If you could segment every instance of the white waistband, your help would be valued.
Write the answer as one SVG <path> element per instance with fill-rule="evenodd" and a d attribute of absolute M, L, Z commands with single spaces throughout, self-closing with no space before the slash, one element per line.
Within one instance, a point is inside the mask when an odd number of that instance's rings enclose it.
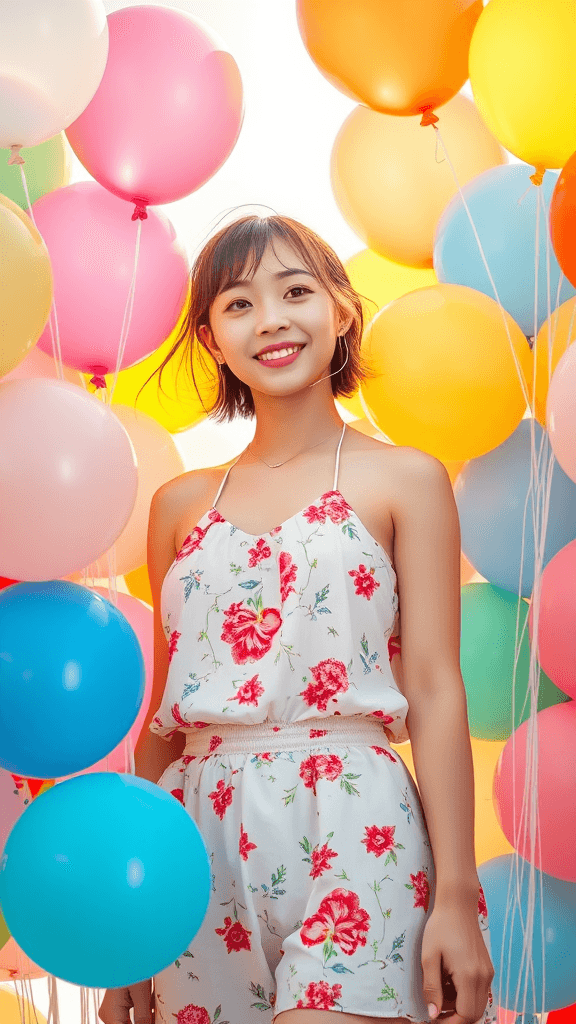
<path fill-rule="evenodd" d="M 325 718 L 312 718 L 294 722 L 268 720 L 251 725 L 231 724 L 210 724 L 204 727 L 197 727 L 188 733 L 183 755 L 192 755 L 216 753 L 248 753 L 315 748 L 334 744 L 349 745 L 377 745 L 390 750 L 390 743 L 381 722 L 376 717 L 357 715 L 353 716 L 332 716 Z"/>

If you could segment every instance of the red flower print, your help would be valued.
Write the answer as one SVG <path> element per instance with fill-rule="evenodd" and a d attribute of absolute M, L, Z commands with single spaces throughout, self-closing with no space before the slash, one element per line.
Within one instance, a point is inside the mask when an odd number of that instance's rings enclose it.
<path fill-rule="evenodd" d="M 211 1019 L 207 1009 L 193 1004 L 189 1004 L 175 1014 L 171 1014 L 176 1018 L 176 1024 L 211 1024 Z"/>
<path fill-rule="evenodd" d="M 270 547 L 264 539 L 261 536 L 257 541 L 256 546 L 249 549 L 249 554 L 248 567 L 255 567 L 259 562 L 271 557 L 271 551 Z"/>
<path fill-rule="evenodd" d="M 202 721 L 195 721 L 191 724 L 196 728 L 204 728 L 209 726 L 213 723 L 210 723 Z"/>
<path fill-rule="evenodd" d="M 360 564 L 357 570 L 350 570 L 347 574 L 354 578 L 355 586 L 355 592 L 357 596 L 365 596 L 369 601 L 374 592 L 381 584 L 374 579 L 375 568 L 371 567 L 369 571 L 364 564 Z"/>
<path fill-rule="evenodd" d="M 395 654 L 401 654 L 401 642 L 399 636 L 391 636 L 388 641 L 388 648 L 389 660 L 391 661 Z"/>
<path fill-rule="evenodd" d="M 366 837 L 360 841 L 366 845 L 367 853 L 373 853 L 378 857 L 394 849 L 395 844 L 394 835 L 396 825 L 392 825 L 380 827 L 373 825 L 365 827 Z"/>
<path fill-rule="evenodd" d="M 212 753 L 222 742 L 222 738 L 216 735 L 213 735 L 210 740 L 209 745 L 209 753 Z"/>
<path fill-rule="evenodd" d="M 211 509 L 208 514 L 210 522 L 208 526 L 204 529 L 197 525 L 186 538 L 176 556 L 175 562 L 180 561 L 199 548 L 211 525 L 216 522 L 226 522 L 217 510 Z"/>
<path fill-rule="evenodd" d="M 197 759 L 197 755 L 183 755 L 182 760 L 183 764 L 186 766 L 194 760 Z"/>
<path fill-rule="evenodd" d="M 295 588 L 291 584 L 295 582 L 297 574 L 297 568 L 294 563 L 291 555 L 287 550 L 282 550 L 279 555 L 278 560 L 280 579 L 281 600 L 283 603 L 291 592 L 295 592 Z"/>
<path fill-rule="evenodd" d="M 223 780 L 219 780 L 217 784 L 216 790 L 208 794 L 209 798 L 213 800 L 213 806 L 215 814 L 222 820 L 226 811 L 227 807 L 231 805 L 232 801 L 232 791 L 236 788 L 230 785 L 226 788 Z"/>
<path fill-rule="evenodd" d="M 415 890 L 414 907 L 422 907 L 426 913 L 429 905 L 430 889 L 427 874 L 423 871 L 419 871 L 416 875 L 409 874 L 412 881 L 412 888 Z"/>
<path fill-rule="evenodd" d="M 173 656 L 177 652 L 178 648 L 177 644 L 181 634 L 179 631 L 175 630 L 170 633 L 168 645 L 169 653 L 169 665 L 171 661 Z"/>
<path fill-rule="evenodd" d="M 388 749 L 377 746 L 372 746 L 372 748 L 377 754 L 382 755 L 388 757 L 388 759 L 394 763 L 397 763 L 397 758 L 393 756 L 393 755 Z"/>
<path fill-rule="evenodd" d="M 334 1007 L 337 1000 L 341 997 L 342 985 L 338 984 L 331 985 L 327 981 L 310 982 L 307 987 L 304 994 L 304 999 L 299 999 L 295 1008 L 310 1008 L 324 1010 L 329 1010 Z"/>
<path fill-rule="evenodd" d="M 333 942 L 339 945 L 343 953 L 351 955 L 356 951 L 357 947 L 366 945 L 366 934 L 369 930 L 370 917 L 367 911 L 360 907 L 358 895 L 354 892 L 338 888 L 331 891 L 321 902 L 316 913 L 304 921 L 300 930 L 300 936 L 304 945 L 310 946 L 322 943 L 331 938 Z"/>
<path fill-rule="evenodd" d="M 312 738 L 322 737 L 327 735 L 327 730 L 315 729 L 311 729 L 309 733 L 309 737 Z"/>
<path fill-rule="evenodd" d="M 282 625 L 282 618 L 277 608 L 269 608 L 261 609 L 258 613 L 246 607 L 243 601 L 232 603 L 224 613 L 226 620 L 223 626 L 220 639 L 231 645 L 231 655 L 235 664 L 253 663 L 266 655 L 270 649 L 275 635 Z"/>
<path fill-rule="evenodd" d="M 322 873 L 331 868 L 331 859 L 338 856 L 337 852 L 329 848 L 327 843 L 324 843 L 320 849 L 316 848 L 311 852 L 311 859 L 312 867 L 310 873 L 310 877 L 315 878 L 320 877 Z"/>
<path fill-rule="evenodd" d="M 189 723 L 188 723 L 181 717 L 179 709 L 179 703 L 175 703 L 170 709 L 170 712 L 175 722 L 182 726 L 189 727 Z"/>
<path fill-rule="evenodd" d="M 321 754 L 319 755 L 311 755 L 302 761 L 299 770 L 299 775 L 303 780 L 306 787 L 313 790 L 314 795 L 316 795 L 316 783 L 321 778 L 326 778 L 330 781 L 334 781 L 341 773 L 343 769 L 343 765 L 341 760 L 336 754 L 325 755 Z"/>
<path fill-rule="evenodd" d="M 336 700 L 335 694 L 347 691 L 349 686 L 345 664 L 340 660 L 329 658 L 320 662 L 310 670 L 315 681 L 308 684 L 305 690 L 299 694 L 309 706 L 316 706 L 319 711 L 326 711 L 328 700 Z"/>
<path fill-rule="evenodd" d="M 175 789 L 171 791 L 171 795 L 172 795 L 183 804 L 184 804 L 183 793 L 183 789 L 179 788 L 181 789 Z"/>
<path fill-rule="evenodd" d="M 271 752 L 264 752 L 262 753 L 256 753 L 255 756 L 257 759 L 271 763 L 273 760 Z"/>
<path fill-rule="evenodd" d="M 252 933 L 248 930 L 238 921 L 232 922 L 231 917 L 226 916 L 223 928 L 215 928 L 217 934 L 222 935 L 227 946 L 227 952 L 238 951 L 245 949 L 249 951 L 251 950 L 250 938 L 249 937 Z"/>
<path fill-rule="evenodd" d="M 240 828 L 239 855 L 246 861 L 248 858 L 248 853 L 252 850 L 257 848 L 257 845 L 249 841 L 247 832 L 243 829 L 243 825 L 241 822 Z"/>
<path fill-rule="evenodd" d="M 258 676 L 257 674 L 248 680 L 239 687 L 234 696 L 227 698 L 229 700 L 238 700 L 239 704 L 251 704 L 258 707 L 258 699 L 265 691 L 264 687 L 257 681 Z"/>
<path fill-rule="evenodd" d="M 480 886 L 479 891 L 478 909 L 478 913 L 482 916 L 488 916 L 488 911 L 485 896 L 482 886 Z"/>
<path fill-rule="evenodd" d="M 394 721 L 394 716 L 387 714 L 383 710 L 378 710 L 371 713 L 371 717 L 376 717 L 382 719 L 384 724 L 389 725 Z"/>

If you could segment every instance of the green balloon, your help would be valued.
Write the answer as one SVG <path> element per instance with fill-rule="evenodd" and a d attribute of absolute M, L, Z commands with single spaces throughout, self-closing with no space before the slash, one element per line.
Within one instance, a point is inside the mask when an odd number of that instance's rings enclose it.
<path fill-rule="evenodd" d="M 479 739 L 505 741 L 530 715 L 529 669 L 530 643 L 527 620 L 529 605 L 521 598 L 518 611 L 518 597 L 510 592 L 488 583 L 471 583 L 461 587 L 461 671 L 467 695 L 469 729 L 471 736 Z M 572 699 L 557 687 L 540 668 L 537 711 Z M 517 617 L 520 642 L 515 681 L 514 724 L 512 720 L 512 684 L 514 673 L 514 653 Z"/>
<path fill-rule="evenodd" d="M 48 193 L 69 183 L 70 176 L 70 162 L 69 151 L 65 136 L 63 132 L 34 147 L 23 147 L 20 151 L 20 155 L 24 161 L 24 170 L 31 203 Z M 19 206 L 27 213 L 28 208 L 19 165 L 10 165 L 8 161 L 12 151 L 7 148 L 0 148 L 0 192 Z"/>
<path fill-rule="evenodd" d="M 5 922 L 2 914 L 0 910 L 0 950 L 2 949 L 8 940 L 11 936 Z"/>

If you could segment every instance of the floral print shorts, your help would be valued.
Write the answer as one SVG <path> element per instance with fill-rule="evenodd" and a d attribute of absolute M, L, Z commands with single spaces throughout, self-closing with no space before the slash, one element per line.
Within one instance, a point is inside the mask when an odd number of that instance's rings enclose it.
<path fill-rule="evenodd" d="M 333 718 L 249 726 L 211 726 L 191 734 L 183 756 L 168 767 L 157 784 L 181 801 L 203 834 L 212 866 L 212 893 L 203 924 L 185 952 L 154 978 L 156 1024 L 270 1024 L 281 1011 L 297 1008 L 332 1010 L 377 1017 L 406 1017 L 414 1021 L 430 1021 L 422 989 L 421 943 L 423 930 L 432 908 L 435 877 L 432 853 L 419 793 L 410 772 L 375 720 Z M 486 905 L 480 889 L 478 919 L 490 952 Z M 481 1024 L 494 1022 L 491 997 Z"/>

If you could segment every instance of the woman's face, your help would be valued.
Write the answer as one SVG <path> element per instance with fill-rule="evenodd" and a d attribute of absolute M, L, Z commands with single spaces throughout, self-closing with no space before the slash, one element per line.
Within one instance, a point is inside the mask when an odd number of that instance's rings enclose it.
<path fill-rule="evenodd" d="M 268 393 L 292 391 L 309 384 L 311 380 L 318 378 L 328 369 L 333 355 L 337 335 L 346 332 L 353 318 L 341 322 L 331 296 L 318 279 L 310 273 L 296 251 L 279 239 L 275 239 L 273 248 L 268 246 L 254 275 L 242 283 L 236 284 L 217 296 L 210 309 L 210 322 L 214 342 L 205 326 L 198 327 L 200 338 L 214 355 L 219 350 L 234 374 L 248 386 Z M 297 358 L 285 367 L 274 368 L 255 358 L 256 354 L 269 345 L 277 343 L 289 348 L 293 345 L 304 346 Z"/>

